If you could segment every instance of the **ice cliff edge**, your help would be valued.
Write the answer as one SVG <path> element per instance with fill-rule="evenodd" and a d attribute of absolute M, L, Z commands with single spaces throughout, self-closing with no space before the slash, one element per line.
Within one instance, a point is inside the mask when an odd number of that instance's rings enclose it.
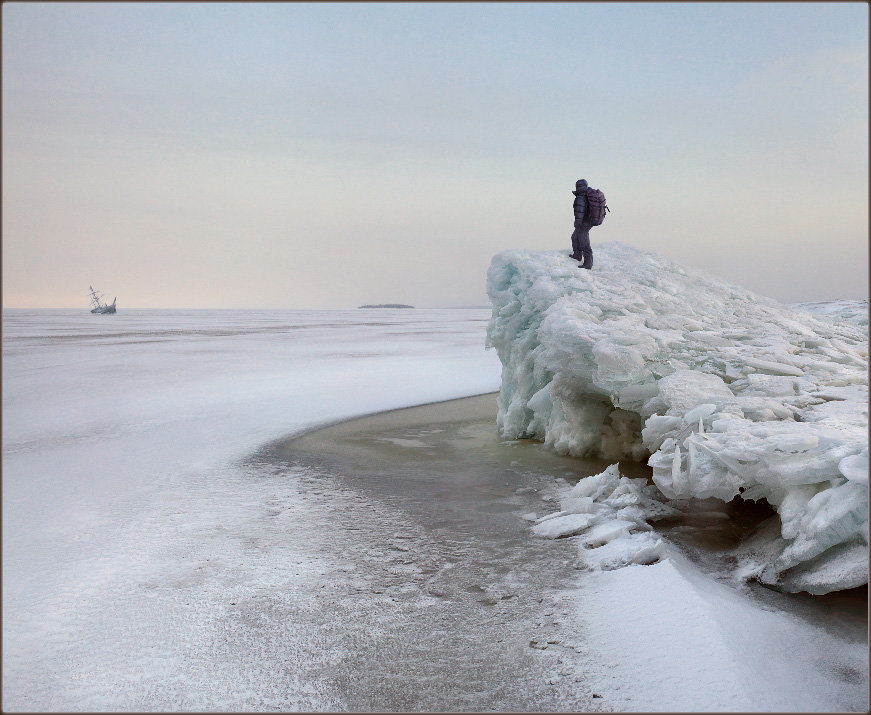
<path fill-rule="evenodd" d="M 493 311 L 486 338 L 503 363 L 497 427 L 505 438 L 535 437 L 563 454 L 649 460 L 655 484 L 666 498 L 766 499 L 778 512 L 779 524 L 743 553 L 743 574 L 787 590 L 820 593 L 862 585 L 868 581 L 868 324 L 820 316 L 776 302 L 660 256 L 616 242 L 598 245 L 595 271 L 581 271 L 565 251 L 508 250 L 494 256 L 486 280 Z"/>

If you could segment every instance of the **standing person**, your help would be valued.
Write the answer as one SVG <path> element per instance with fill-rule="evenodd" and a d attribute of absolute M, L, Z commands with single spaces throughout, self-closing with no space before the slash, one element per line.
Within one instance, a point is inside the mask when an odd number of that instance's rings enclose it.
<path fill-rule="evenodd" d="M 605 212 L 610 210 L 606 207 L 604 194 L 599 190 L 589 188 L 586 179 L 581 179 L 576 182 L 576 187 L 573 193 L 575 197 L 573 205 L 574 213 L 574 231 L 571 238 L 573 251 L 571 257 L 579 261 L 582 268 L 593 269 L 593 255 L 589 235 L 590 228 L 601 224 L 604 219 Z"/>

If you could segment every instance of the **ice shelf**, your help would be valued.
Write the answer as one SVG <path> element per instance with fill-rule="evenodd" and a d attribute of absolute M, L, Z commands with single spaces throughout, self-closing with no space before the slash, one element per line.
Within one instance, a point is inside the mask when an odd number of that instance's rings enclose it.
<path fill-rule="evenodd" d="M 701 498 L 765 500 L 778 512 L 776 528 L 762 529 L 739 555 L 740 575 L 790 591 L 828 592 L 868 583 L 868 326 L 860 306 L 828 311 L 782 304 L 661 256 L 616 242 L 596 245 L 596 269 L 582 271 L 566 251 L 507 250 L 493 257 L 486 281 L 493 312 L 488 328 L 488 345 L 495 348 L 503 365 L 497 424 L 505 439 L 536 438 L 563 454 L 648 461 L 664 501 Z M 583 519 L 576 517 L 559 526 L 580 533 Z M 538 530 L 560 530 L 544 522 Z"/>

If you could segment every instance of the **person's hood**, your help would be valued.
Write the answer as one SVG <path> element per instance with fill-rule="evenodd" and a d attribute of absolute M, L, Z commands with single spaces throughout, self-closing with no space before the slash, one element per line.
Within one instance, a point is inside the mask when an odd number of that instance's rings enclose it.
<path fill-rule="evenodd" d="M 587 181 L 583 179 L 576 181 L 576 189 L 572 193 L 576 196 L 583 191 L 584 193 L 588 187 Z"/>

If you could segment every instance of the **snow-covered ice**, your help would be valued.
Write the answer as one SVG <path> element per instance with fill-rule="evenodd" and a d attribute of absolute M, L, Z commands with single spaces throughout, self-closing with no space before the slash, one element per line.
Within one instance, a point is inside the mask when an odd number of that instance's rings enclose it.
<path fill-rule="evenodd" d="M 580 535 L 581 561 L 591 569 L 612 569 L 632 564 L 649 565 L 665 557 L 665 546 L 662 539 L 653 532 L 650 522 L 679 513 L 675 508 L 666 504 L 653 486 L 648 485 L 644 479 L 632 479 L 620 475 L 615 463 L 599 474 L 581 479 L 561 500 L 561 510 L 539 518 L 532 529 L 535 534 L 547 538 L 558 538 Z"/>
<path fill-rule="evenodd" d="M 769 528 L 741 554 L 741 574 L 786 590 L 822 593 L 868 583 L 868 346 L 867 301 L 843 301 L 827 309 L 815 304 L 786 306 L 665 258 L 618 243 L 599 245 L 595 270 L 581 271 L 566 251 L 506 251 L 495 256 L 488 273 L 488 290 L 493 309 L 487 337 L 503 364 L 497 426 L 506 439 L 534 437 L 560 453 L 609 459 L 648 459 L 656 486 L 664 499 L 702 498 L 765 500 L 777 510 L 778 528 Z M 613 539 L 604 564 L 631 563 L 633 552 L 652 560 L 655 547 L 644 534 L 641 518 L 621 541 L 638 547 L 620 550 Z M 566 528 L 579 534 L 581 518 L 559 515 Z M 534 527 L 543 535 L 557 535 L 558 525 Z M 601 514 L 587 526 L 606 523 Z"/>
<path fill-rule="evenodd" d="M 240 462 L 265 442 L 321 424 L 383 410 L 495 391 L 499 380 L 498 358 L 483 347 L 488 310 L 218 311 L 121 311 L 115 316 L 94 316 L 84 310 L 5 310 L 3 324 L 3 710 L 268 708 L 329 709 L 337 703 L 321 698 L 308 683 L 293 683 L 258 651 L 266 646 L 227 632 L 229 603 L 250 590 L 255 598 L 276 589 L 289 593 L 317 581 L 325 568 L 267 514 L 275 500 L 302 530 L 318 528 L 314 508 L 292 490 L 279 499 L 274 486 L 252 478 Z M 284 653 L 303 653 L 305 637 L 301 632 Z"/>
<path fill-rule="evenodd" d="M 667 549 L 668 557 L 649 565 L 629 565 L 617 570 L 588 572 L 577 590 L 566 592 L 565 602 L 577 603 L 587 635 L 602 645 L 598 658 L 589 665 L 616 711 L 711 711 L 838 712 L 862 709 L 855 696 L 867 685 L 868 659 L 867 642 L 847 641 L 780 609 L 761 607 L 735 590 L 700 573 L 673 547 Z"/>
<path fill-rule="evenodd" d="M 790 304 L 795 308 L 832 319 L 846 321 L 867 328 L 869 315 L 869 305 L 868 300 L 843 300 L 804 302 Z"/>
<path fill-rule="evenodd" d="M 125 311 L 109 318 L 78 311 L 6 311 L 3 330 L 3 710 L 331 710 L 371 708 L 373 692 L 390 704 L 423 702 L 412 689 L 432 672 L 452 676 L 445 663 L 427 660 L 460 641 L 470 647 L 478 633 L 497 633 L 467 664 L 463 676 L 478 700 L 463 700 L 470 692 L 446 689 L 441 703 L 507 703 L 480 676 L 532 658 L 546 675 L 537 692 L 547 693 L 550 672 L 569 703 L 589 709 L 839 709 L 867 709 L 867 643 L 850 642 L 712 587 L 709 578 L 673 558 L 649 526 L 670 507 L 659 491 L 612 471 L 574 488 L 547 473 L 527 475 L 512 462 L 521 479 L 503 494 L 501 471 L 468 513 L 466 552 L 480 554 L 475 538 L 489 543 L 488 557 L 471 569 L 486 592 L 470 595 L 455 574 L 468 566 L 456 562 L 451 502 L 438 513 L 439 531 L 429 532 L 415 513 L 429 514 L 432 499 L 375 497 L 350 480 L 284 465 L 261 456 L 265 444 L 319 425 L 394 408 L 498 390 L 500 360 L 483 346 L 490 310 L 412 311 Z M 443 423 L 434 428 L 388 432 L 366 444 L 378 455 L 401 452 L 429 460 Z M 530 538 L 529 529 L 551 523 L 552 537 L 568 533 L 557 517 L 538 519 L 557 508 L 578 522 L 591 520 L 575 537 L 585 570 L 574 570 L 572 542 Z M 450 438 L 454 450 L 515 450 L 487 433 L 478 438 Z M 517 520 L 519 536 L 507 544 L 486 531 L 498 515 Z M 500 569 L 543 551 L 553 555 L 522 564 L 529 579 L 519 590 Z M 502 613 L 521 612 L 537 630 L 508 632 Z M 537 585 L 558 574 L 566 590 L 558 604 Z M 400 664 L 389 674 L 402 699 L 389 699 L 377 670 Z M 457 593 L 464 621 L 443 620 L 450 593 Z M 650 559 L 626 549 L 633 539 L 649 539 Z M 766 661 L 762 651 L 782 633 L 782 650 Z M 855 477 L 863 467 L 858 452 L 842 466 Z M 446 592 L 421 595 L 413 589 L 431 581 Z M 593 685 L 601 700 L 570 699 Z M 429 666 L 401 683 L 417 657 Z M 517 679 L 510 668 L 500 675 L 502 684 Z"/>

